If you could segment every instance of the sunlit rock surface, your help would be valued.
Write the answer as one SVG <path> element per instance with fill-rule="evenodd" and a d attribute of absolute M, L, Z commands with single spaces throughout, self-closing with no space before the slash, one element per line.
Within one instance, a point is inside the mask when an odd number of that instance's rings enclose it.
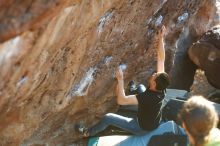
<path fill-rule="evenodd" d="M 132 0 L 113 0 L 109 1 L 85 0 L 80 0 L 58 1 L 47 1 L 47 9 L 41 7 L 46 1 L 37 1 L 39 7 L 31 7 L 24 13 L 23 8 L 27 8 L 26 3 L 12 3 L 16 1 L 11 0 L 9 1 L 1 1 L 1 4 L 8 4 L 6 8 L 1 10 L 0 20 L 7 22 L 8 27 L 0 26 L 0 41 L 8 39 L 4 43 L 0 44 L 0 63 L 1 67 L 0 78 L 0 145 L 9 146 L 23 145 L 26 146 L 47 146 L 61 145 L 65 146 L 72 145 L 79 139 L 79 135 L 74 131 L 74 124 L 83 122 L 89 126 L 94 124 L 107 112 L 117 110 L 114 93 L 116 82 L 114 78 L 114 71 L 121 63 L 125 70 L 125 85 L 132 79 L 146 84 L 146 80 L 156 69 L 156 51 L 152 42 L 156 31 L 163 23 L 167 28 L 168 32 L 165 39 L 166 45 L 166 69 L 170 74 L 173 81 L 180 80 L 178 88 L 183 89 L 184 83 L 181 84 L 181 80 L 185 80 L 191 83 L 194 73 L 189 72 L 193 75 L 188 78 L 174 71 L 177 65 L 175 57 L 179 52 L 185 54 L 188 47 L 206 31 L 218 22 L 216 1 L 205 0 L 203 1 L 192 0 L 188 1 L 178 0 L 142 0 L 138 1 Z M 21 11 L 14 12 L 9 6 L 14 4 L 16 7 L 21 7 Z M 8 16 L 4 18 L 4 14 L 9 14 L 11 13 L 16 14 L 13 22 Z M 48 11 L 48 15 L 40 15 L 38 12 Z M 36 17 L 29 17 L 25 14 L 30 14 Z M 189 84 L 184 88 L 190 88 L 190 83 Z M 177 87 L 173 82 L 172 87 Z M 26 28 L 24 24 L 29 24 Z M 188 40 L 186 44 L 183 40 Z M 39 15 L 40 19 L 36 19 Z"/>

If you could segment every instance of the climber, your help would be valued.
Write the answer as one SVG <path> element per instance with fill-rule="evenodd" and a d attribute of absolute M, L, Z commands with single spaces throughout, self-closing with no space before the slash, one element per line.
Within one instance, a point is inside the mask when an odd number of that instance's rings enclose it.
<path fill-rule="evenodd" d="M 136 135 L 140 135 L 152 130 L 158 127 L 160 122 L 161 117 L 161 113 L 160 111 L 165 94 L 165 90 L 169 84 L 169 79 L 168 74 L 164 72 L 165 52 L 163 39 L 166 30 L 165 26 L 161 26 L 163 27 L 157 32 L 157 41 L 155 41 L 157 45 L 157 72 L 152 75 L 148 80 L 149 88 L 145 92 L 135 95 L 130 95 L 126 96 L 124 91 L 124 87 L 123 74 L 122 70 L 120 66 L 116 72 L 116 76 L 118 83 L 116 91 L 117 97 L 117 103 L 120 105 L 138 105 L 138 113 L 136 118 L 125 117 L 123 116 L 111 113 L 106 114 L 96 125 L 88 129 L 84 126 L 77 126 L 78 131 L 82 133 L 84 137 L 93 136 L 102 131 L 110 125 L 112 125 L 132 133 Z"/>
<path fill-rule="evenodd" d="M 182 109 L 179 114 L 179 117 L 182 123 L 183 128 L 184 128 L 188 137 L 190 145 L 195 146 L 220 146 L 220 130 L 216 128 L 218 123 L 218 115 L 213 104 L 201 96 L 193 96 L 185 103 Z"/>

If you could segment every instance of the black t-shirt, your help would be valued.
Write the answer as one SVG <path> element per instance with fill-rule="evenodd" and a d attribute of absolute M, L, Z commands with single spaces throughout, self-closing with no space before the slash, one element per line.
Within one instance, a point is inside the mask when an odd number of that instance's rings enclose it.
<path fill-rule="evenodd" d="M 160 92 L 152 91 L 148 89 L 146 91 L 137 95 L 136 95 L 138 102 L 138 121 L 141 128 L 148 131 L 155 129 L 157 127 L 158 127 L 160 121 L 161 115 L 160 108 L 161 110 L 162 102 L 163 100 L 165 95 L 164 92 Z"/>

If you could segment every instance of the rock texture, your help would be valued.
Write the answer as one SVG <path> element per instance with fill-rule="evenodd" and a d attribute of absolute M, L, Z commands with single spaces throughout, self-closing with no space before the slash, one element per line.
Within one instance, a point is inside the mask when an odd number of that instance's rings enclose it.
<path fill-rule="evenodd" d="M 79 135 L 74 131 L 74 124 L 83 122 L 90 126 L 96 123 L 102 115 L 109 111 L 115 111 L 117 108 L 114 92 L 116 82 L 114 78 L 114 70 L 121 64 L 125 69 L 125 83 L 133 79 L 146 84 L 146 79 L 156 70 L 156 54 L 153 43 L 153 39 L 158 28 L 163 24 L 167 27 L 168 31 L 165 41 L 166 43 L 166 66 L 167 72 L 171 72 L 172 80 L 178 79 L 183 80 L 191 80 L 182 75 L 179 79 L 179 73 L 172 73 L 176 65 L 172 66 L 176 54 L 183 49 L 177 49 L 177 43 L 185 49 L 189 47 L 194 41 L 211 27 L 218 21 L 217 12 L 216 1 L 205 0 L 201 1 L 193 0 L 147 0 L 141 0 L 137 1 L 131 0 L 113 0 L 109 1 L 95 0 L 79 0 L 59 1 L 51 0 L 34 2 L 25 1 L 22 3 L 13 0 L 7 1 L 1 1 L 1 9 L 0 18 L 1 22 L 0 29 L 0 40 L 3 41 L 10 38 L 10 40 L 6 41 L 0 45 L 0 63 L 1 67 L 0 78 L 0 145 L 9 146 L 21 145 L 28 146 L 61 145 L 65 146 L 72 145 L 79 139 Z M 13 14 L 13 21 L 6 15 L 2 14 Z M 22 35 L 14 37 L 17 33 Z M 189 40 L 185 44 L 183 40 Z M 18 11 L 13 12 L 13 8 Z M 178 87 L 183 88 L 183 84 Z"/>
<path fill-rule="evenodd" d="M 219 77 L 220 72 L 219 67 L 220 69 L 220 26 L 217 26 L 208 31 L 203 35 L 199 41 L 192 45 L 188 52 L 189 52 L 190 59 L 200 68 L 205 71 L 205 74 L 210 84 L 219 89 L 220 89 L 220 75 Z"/>
<path fill-rule="evenodd" d="M 207 79 L 203 70 L 197 70 L 195 76 L 194 75 L 194 80 L 193 85 L 192 85 L 190 90 L 192 91 L 190 93 L 193 95 L 202 95 L 208 98 L 211 98 L 213 94 L 217 93 L 219 90 L 215 88 L 209 84 Z M 213 100 L 212 98 L 211 100 Z"/>
<path fill-rule="evenodd" d="M 207 2 L 209 1 L 203 1 L 204 2 L 203 4 L 197 12 L 197 15 L 193 15 L 184 28 L 184 29 L 179 37 L 178 41 L 176 43 L 177 48 L 176 51 L 174 61 L 174 65 L 170 73 L 172 77 L 171 84 L 171 88 L 175 88 L 182 89 L 190 91 L 190 88 L 193 82 L 194 77 L 196 69 L 198 68 L 197 66 L 192 60 L 193 57 L 189 58 L 187 51 L 191 46 L 191 45 L 199 39 L 203 33 L 205 33 L 208 29 L 217 24 L 219 24 L 218 20 L 219 10 L 219 2 L 217 1 Z M 213 3 L 215 3 L 217 7 L 213 7 Z M 204 53 L 204 57 L 208 54 Z M 196 52 L 200 55 L 201 53 Z"/>
<path fill-rule="evenodd" d="M 20 34 L 26 30 L 31 29 L 38 26 L 42 24 L 44 22 L 42 21 L 44 18 L 44 21 L 50 19 L 56 12 L 61 4 L 60 5 L 59 0 L 40 0 L 36 1 L 30 0 L 24 0 L 20 1 L 14 0 L 1 0 L 0 5 L 0 10 L 1 8 L 0 15 L 0 42 L 2 42 L 10 38 Z"/>

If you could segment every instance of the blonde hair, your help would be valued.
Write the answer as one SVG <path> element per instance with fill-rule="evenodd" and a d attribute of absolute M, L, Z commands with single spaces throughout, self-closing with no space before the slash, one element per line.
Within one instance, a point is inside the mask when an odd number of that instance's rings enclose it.
<path fill-rule="evenodd" d="M 193 96 L 184 104 L 182 110 L 180 111 L 179 116 L 180 119 L 185 125 L 186 130 L 190 133 L 193 138 L 195 142 L 195 146 L 202 146 L 209 141 L 208 137 L 212 128 L 216 127 L 218 122 L 218 115 L 212 103 L 203 97 L 201 96 Z"/>

